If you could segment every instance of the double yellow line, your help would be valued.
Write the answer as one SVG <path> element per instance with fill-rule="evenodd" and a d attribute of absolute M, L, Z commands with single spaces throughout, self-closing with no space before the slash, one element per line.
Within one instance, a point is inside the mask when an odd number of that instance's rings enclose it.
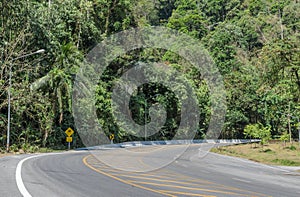
<path fill-rule="evenodd" d="M 101 166 L 101 162 L 97 163 L 91 162 L 87 160 L 92 159 L 93 155 L 89 155 L 83 158 L 83 162 L 86 166 L 95 171 L 99 173 L 126 184 L 142 189 L 156 193 L 166 196 L 175 196 L 180 195 L 189 196 L 193 196 L 212 197 L 212 195 L 201 194 L 197 193 L 192 193 L 180 191 L 166 190 L 158 187 L 161 187 L 173 188 L 191 191 L 202 191 L 202 192 L 215 194 L 217 193 L 221 194 L 225 194 L 235 196 L 265 196 L 265 195 L 254 192 L 244 190 L 236 188 L 228 187 L 211 182 L 203 180 L 197 180 L 191 177 L 188 177 L 184 175 L 173 173 L 171 177 L 180 177 L 185 180 L 189 180 L 188 182 L 184 181 L 176 180 L 169 180 L 164 176 L 153 174 L 123 173 L 119 171 L 107 168 L 104 164 Z M 198 188 L 199 184 L 205 184 L 207 186 L 209 185 L 224 190 L 218 190 L 207 188 Z M 126 177 L 134 180 L 125 180 L 118 177 Z M 159 189 L 153 189 L 146 186 L 153 186 Z M 147 166 L 140 158 L 139 162 Z M 104 168 L 104 170 L 99 170 L 100 167 Z M 99 165 L 99 167 L 93 166 L 95 164 Z M 148 180 L 150 182 L 145 182 Z M 188 185 L 190 186 L 183 186 Z"/>
<path fill-rule="evenodd" d="M 130 182 L 119 178 L 113 175 L 109 174 L 94 167 L 87 162 L 87 159 L 90 157 L 92 157 L 92 155 L 89 155 L 83 158 L 83 163 L 90 168 L 99 173 L 104 175 L 121 182 L 126 184 L 134 186 L 138 188 L 139 188 L 153 192 L 157 193 L 167 196 L 177 197 L 176 196 L 166 193 L 165 192 L 156 190 L 146 187 L 133 183 Z"/>

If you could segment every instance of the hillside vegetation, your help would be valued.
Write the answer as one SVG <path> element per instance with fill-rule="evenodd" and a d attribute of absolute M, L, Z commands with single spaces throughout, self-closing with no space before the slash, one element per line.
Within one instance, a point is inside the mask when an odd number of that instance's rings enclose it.
<path fill-rule="evenodd" d="M 198 40 L 208 51 L 222 75 L 226 89 L 227 105 L 226 119 L 220 138 L 245 138 L 244 129 L 247 125 L 258 124 L 270 130 L 271 137 L 276 138 L 288 130 L 288 112 L 294 117 L 300 117 L 300 2 L 296 0 L 149 0 L 5 0 L 0 0 L 0 56 L 1 60 L 0 79 L 0 147 L 5 148 L 6 142 L 9 77 L 9 69 L 12 65 L 11 112 L 11 143 L 14 148 L 41 147 L 61 148 L 65 146 L 65 130 L 69 127 L 75 128 L 73 147 L 83 145 L 76 130 L 72 113 L 72 96 L 74 77 L 89 51 L 108 36 L 130 28 L 152 26 L 165 26 L 187 34 Z M 209 92 L 206 84 L 198 71 L 176 54 L 160 49 L 137 49 L 113 61 L 99 82 L 95 96 L 98 119 L 107 135 L 115 134 L 115 142 L 134 140 L 144 140 L 144 138 L 128 134 L 118 126 L 111 112 L 111 92 L 114 82 L 126 68 L 132 67 L 137 61 L 150 62 L 163 62 L 183 74 L 194 89 L 200 110 L 199 125 L 196 131 L 196 138 L 205 138 L 211 115 Z M 147 140 L 157 140 L 172 139 L 180 121 L 178 114 L 178 102 L 172 92 L 156 84 L 149 84 L 141 87 L 132 99 L 131 108 L 134 120 L 141 125 L 150 121 L 148 110 L 151 104 L 159 101 L 168 111 L 166 124 L 157 134 L 150 136 Z M 298 138 L 297 127 L 297 119 L 291 117 L 290 124 L 293 138 Z M 40 49 L 45 49 L 45 53 L 38 54 L 16 60 L 13 59 Z M 146 98 L 160 93 L 160 98 L 146 102 Z"/>

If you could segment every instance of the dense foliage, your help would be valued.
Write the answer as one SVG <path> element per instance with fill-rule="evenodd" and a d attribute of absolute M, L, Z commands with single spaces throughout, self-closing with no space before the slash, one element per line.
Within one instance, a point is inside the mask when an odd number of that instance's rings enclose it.
<path fill-rule="evenodd" d="M 95 45 L 110 35 L 129 28 L 160 25 L 175 29 L 199 40 L 210 53 L 223 77 L 227 93 L 227 114 L 221 138 L 245 138 L 244 129 L 247 125 L 256 124 L 271 131 L 272 138 L 286 133 L 288 129 L 288 114 L 292 114 L 291 121 L 292 138 L 297 138 L 297 117 L 300 117 L 300 2 L 296 0 L 160 0 L 153 1 L 140 0 L 0 0 L 0 56 L 1 60 L 0 79 L 0 145 L 5 148 L 6 140 L 8 101 L 8 86 L 9 68 L 12 67 L 11 110 L 11 143 L 18 147 L 34 145 L 39 146 L 63 147 L 65 143 L 65 131 L 69 126 L 75 129 L 72 113 L 72 88 L 75 75 L 86 55 Z M 115 133 L 117 142 L 144 139 L 129 135 L 118 127 L 111 113 L 111 104 L 110 97 L 113 84 L 120 74 L 140 61 L 164 62 L 183 74 L 195 90 L 201 111 L 199 119 L 199 127 L 196 132 L 196 138 L 204 138 L 211 114 L 208 89 L 199 72 L 191 67 L 185 60 L 172 53 L 158 49 L 139 49 L 115 60 L 101 79 L 97 88 L 96 103 L 98 119 L 107 134 Z M 178 103 L 171 91 L 154 83 L 140 87 L 130 104 L 134 120 L 141 125 L 150 121 L 148 109 L 151 104 L 158 102 L 168 110 L 167 122 L 159 133 L 148 138 L 152 140 L 172 138 L 180 120 L 178 116 Z M 25 58 L 14 59 L 39 49 L 45 49 L 46 53 L 33 55 Z M 79 134 L 75 132 L 73 146 L 82 146 Z"/>

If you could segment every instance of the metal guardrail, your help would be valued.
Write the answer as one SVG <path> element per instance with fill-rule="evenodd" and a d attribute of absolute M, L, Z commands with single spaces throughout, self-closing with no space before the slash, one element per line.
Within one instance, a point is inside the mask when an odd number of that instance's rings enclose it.
<path fill-rule="evenodd" d="M 226 144 L 226 143 L 231 144 L 251 143 L 261 142 L 257 139 L 236 139 L 226 140 L 222 139 L 214 140 L 207 139 L 209 140 L 176 140 L 156 141 L 140 141 L 126 142 L 115 144 L 108 144 L 96 146 L 80 148 L 76 149 L 77 150 L 96 150 L 105 149 L 120 148 L 135 147 L 153 145 L 172 145 L 189 144 L 193 144 L 210 143 L 217 144 L 219 143 Z"/>

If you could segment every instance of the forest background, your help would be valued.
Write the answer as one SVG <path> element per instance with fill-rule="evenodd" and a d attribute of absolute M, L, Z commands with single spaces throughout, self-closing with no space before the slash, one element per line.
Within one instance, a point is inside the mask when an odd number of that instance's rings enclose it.
<path fill-rule="evenodd" d="M 65 131 L 69 126 L 75 130 L 73 145 L 76 147 L 83 146 L 75 127 L 72 112 L 72 94 L 75 75 L 89 51 L 108 36 L 126 29 L 149 26 L 165 26 L 187 34 L 198 40 L 208 51 L 222 75 L 227 94 L 227 110 L 225 122 L 220 138 L 225 139 L 250 137 L 244 130 L 246 126 L 257 125 L 265 130 L 269 130 L 273 139 L 286 134 L 289 128 L 289 113 L 292 138 L 298 138 L 297 126 L 300 115 L 300 1 L 294 0 L 122 0 L 0 0 L 0 57 L 1 61 L 0 78 L 0 146 L 2 150 L 6 146 L 9 76 L 9 68 L 12 67 L 11 106 L 11 143 L 13 148 L 40 147 L 65 148 Z M 200 73 L 175 54 L 159 49 L 139 49 L 113 61 L 97 87 L 96 104 L 98 119 L 107 135 L 115 134 L 115 142 L 145 139 L 129 135 L 119 128 L 111 113 L 111 90 L 114 80 L 118 78 L 123 68 L 130 67 L 135 61 L 161 61 L 182 73 L 193 87 L 201 110 L 198 129 L 195 138 L 200 139 L 205 138 L 211 114 L 208 88 Z M 138 93 L 132 99 L 131 109 L 134 113 L 134 118 L 140 125 L 150 121 L 148 111 L 151 104 L 158 102 L 167 107 L 168 119 L 164 126 L 156 135 L 150 136 L 147 140 L 164 140 L 171 139 L 178 126 L 178 103 L 170 91 L 156 85 L 148 85 L 140 88 Z M 45 53 L 33 55 L 25 58 L 13 59 L 40 49 L 45 49 Z M 159 100 L 146 101 L 148 95 L 162 93 Z"/>

